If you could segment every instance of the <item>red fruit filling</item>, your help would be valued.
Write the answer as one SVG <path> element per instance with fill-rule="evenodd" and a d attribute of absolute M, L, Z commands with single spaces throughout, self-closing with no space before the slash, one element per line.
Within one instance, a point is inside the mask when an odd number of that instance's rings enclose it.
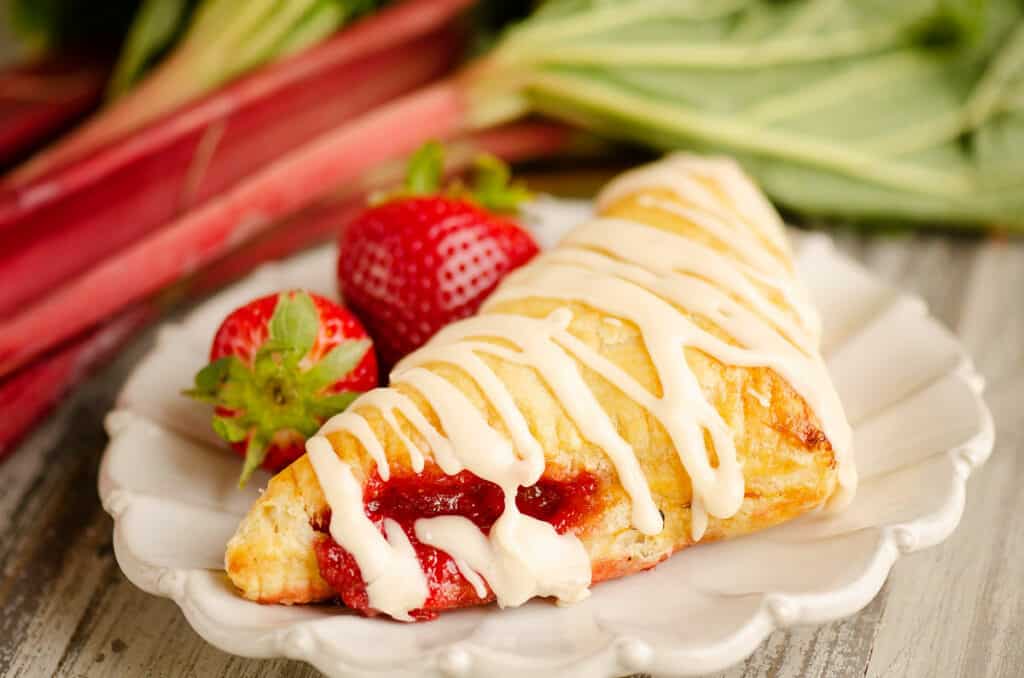
<path fill-rule="evenodd" d="M 473 605 L 494 599 L 491 591 L 482 601 L 471 584 L 461 575 L 450 555 L 417 541 L 413 530 L 416 519 L 455 514 L 468 518 L 487 534 L 504 509 L 504 495 L 498 486 L 467 471 L 451 476 L 438 473 L 393 478 L 385 482 L 375 475 L 365 487 L 366 514 L 379 528 L 386 517 L 395 520 L 405 531 L 414 547 L 427 580 L 429 594 L 423 607 L 410 613 L 417 620 L 431 620 L 442 610 Z M 515 501 L 522 514 L 551 523 L 560 534 L 581 524 L 585 516 L 593 510 L 596 500 L 597 478 L 590 473 L 582 473 L 567 480 L 540 479 L 534 486 L 520 488 Z M 347 606 L 371 616 L 377 613 L 370 607 L 364 582 L 356 560 L 327 534 L 316 541 L 315 549 L 322 577 L 336 591 Z M 330 518 L 322 517 L 314 522 L 314 529 L 326 532 Z"/>

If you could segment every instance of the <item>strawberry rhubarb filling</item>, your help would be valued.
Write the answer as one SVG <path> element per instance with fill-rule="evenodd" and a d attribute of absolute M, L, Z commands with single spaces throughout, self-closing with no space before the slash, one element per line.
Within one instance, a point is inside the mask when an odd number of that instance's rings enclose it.
<path fill-rule="evenodd" d="M 413 549 L 426 581 L 427 595 L 422 606 L 408 613 L 415 620 L 431 620 L 442 610 L 481 604 L 495 600 L 495 593 L 490 584 L 446 551 L 423 542 L 417 535 L 417 521 L 422 535 L 424 521 L 444 517 L 456 517 L 468 520 L 486 536 L 506 510 L 504 493 L 499 486 L 467 471 L 448 476 L 435 469 L 433 473 L 393 477 L 384 482 L 375 472 L 364 489 L 365 515 L 384 534 L 385 521 L 392 521 L 401 527 Z M 567 479 L 540 478 L 534 485 L 519 488 L 514 502 L 519 513 L 550 525 L 560 535 L 574 532 L 596 508 L 598 482 L 594 475 L 584 472 Z M 370 604 L 366 583 L 356 559 L 333 539 L 327 531 L 331 516 L 327 514 L 316 519 L 314 527 L 323 534 L 314 546 L 321 575 L 347 606 L 369 616 L 379 613 Z"/>

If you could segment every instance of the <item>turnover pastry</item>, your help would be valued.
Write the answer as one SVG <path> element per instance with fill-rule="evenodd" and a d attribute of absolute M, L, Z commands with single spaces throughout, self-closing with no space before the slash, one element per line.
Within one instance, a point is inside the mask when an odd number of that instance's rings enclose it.
<path fill-rule="evenodd" d="M 369 391 L 307 442 L 307 454 L 273 478 L 226 548 L 226 572 L 245 597 L 267 603 L 302 603 L 337 598 L 358 611 L 406 620 L 430 618 L 445 609 L 489 603 L 512 607 L 539 595 L 567 603 L 584 599 L 593 583 L 651 568 L 681 548 L 763 529 L 825 505 L 842 506 L 857 485 L 848 425 L 819 353 L 819 321 L 796 277 L 782 222 L 761 194 L 731 160 L 675 155 L 619 176 L 597 199 L 597 217 L 575 228 L 560 245 L 506 278 L 478 315 L 449 326 L 395 367 L 388 387 Z"/>

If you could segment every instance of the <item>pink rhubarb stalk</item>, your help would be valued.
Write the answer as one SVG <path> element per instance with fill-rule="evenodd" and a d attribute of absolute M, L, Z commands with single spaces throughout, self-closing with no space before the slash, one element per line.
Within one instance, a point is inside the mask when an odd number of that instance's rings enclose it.
<path fill-rule="evenodd" d="M 258 264 L 283 258 L 293 253 L 338 236 L 353 218 L 366 208 L 366 196 L 375 191 L 400 184 L 406 169 L 404 158 L 373 169 L 362 181 L 352 183 L 289 216 L 247 243 L 244 247 L 223 257 L 201 273 L 173 287 L 170 296 L 193 298 L 215 290 L 249 272 Z M 446 144 L 446 173 L 450 175 L 461 173 L 469 167 L 480 153 L 488 153 L 511 163 L 552 155 L 567 150 L 574 137 L 570 129 L 558 123 L 540 122 L 520 122 L 473 133 Z"/>
<path fill-rule="evenodd" d="M 0 328 L 0 376 L 10 373 L 42 351 L 82 331 L 130 304 L 193 272 L 266 229 L 277 220 L 316 200 L 336 187 L 357 178 L 376 165 L 408 154 L 426 138 L 447 139 L 460 133 L 465 111 L 461 90 L 449 80 L 406 97 L 344 125 L 285 156 L 163 228 L 108 257 L 88 271 L 5 321 Z"/>
<path fill-rule="evenodd" d="M 51 410 L 68 391 L 98 365 L 110 357 L 133 335 L 156 315 L 155 308 L 143 305 L 122 314 L 116 319 L 67 344 L 0 383 L 0 410 L 4 413 L 0 420 L 0 461 L 10 454 L 35 421 Z"/>
<path fill-rule="evenodd" d="M 65 57 L 5 68 L 0 73 L 0 168 L 8 166 L 35 146 L 56 133 L 84 114 L 99 102 L 108 69 L 103 65 L 78 58 Z"/>
<path fill-rule="evenodd" d="M 462 44 L 458 34 L 444 24 L 463 1 L 447 0 L 434 4 L 416 0 L 359 23 L 342 35 L 296 58 L 270 66 L 84 158 L 24 184 L 0 189 L 0 268 L 7 282 L 0 289 L 0 319 L 194 206 L 201 203 L 318 134 L 428 81 L 450 68 Z M 422 35 L 413 31 L 433 30 Z"/>
<path fill-rule="evenodd" d="M 297 210 L 382 163 L 404 156 L 428 138 L 448 139 L 462 133 L 467 112 L 463 88 L 453 79 L 431 86 L 348 123 L 289 154 L 165 227 L 110 257 L 46 297 L 29 306 L 0 326 L 0 376 L 10 373 L 38 353 L 58 343 L 203 266 L 270 227 L 273 222 Z"/>
<path fill-rule="evenodd" d="M 166 290 L 157 297 L 118 312 L 117 318 L 101 328 L 42 357 L 0 383 L 0 406 L 6 414 L 5 420 L 0 421 L 0 459 L 11 452 L 33 423 L 48 412 L 60 398 L 134 336 L 139 329 L 158 317 L 167 306 L 204 296 L 243 276 L 262 263 L 284 257 L 315 244 L 334 238 L 365 206 L 365 193 L 395 184 L 400 180 L 405 163 L 397 161 L 376 169 L 361 181 L 353 183 L 288 217 L 257 238 L 209 265 L 200 272 Z M 573 137 L 567 128 L 551 123 L 517 123 L 480 132 L 451 143 L 448 148 L 449 172 L 458 172 L 467 167 L 479 152 L 488 152 L 511 162 L 554 154 L 566 149 Z"/>
<path fill-rule="evenodd" d="M 274 92 L 283 95 L 302 96 L 301 89 L 286 89 L 296 82 L 315 85 L 322 70 L 348 63 L 372 53 L 405 43 L 414 37 L 429 33 L 450 21 L 452 17 L 471 4 L 473 0 L 408 0 L 379 11 L 343 30 L 336 36 L 296 56 L 257 70 L 257 75 L 243 79 L 248 85 L 233 83 L 217 91 L 224 94 L 218 105 L 236 109 L 235 97 L 242 102 L 254 93 L 261 97 Z M 94 120 L 87 123 L 71 137 L 41 154 L 18 170 L 15 176 L 19 184 L 38 176 L 119 138 L 180 105 L 172 78 L 148 77 L 128 94 L 119 99 Z M 156 70 L 176 70 L 175 58 L 189 58 L 179 50 Z M 314 89 L 313 96 L 322 98 L 329 88 Z"/>

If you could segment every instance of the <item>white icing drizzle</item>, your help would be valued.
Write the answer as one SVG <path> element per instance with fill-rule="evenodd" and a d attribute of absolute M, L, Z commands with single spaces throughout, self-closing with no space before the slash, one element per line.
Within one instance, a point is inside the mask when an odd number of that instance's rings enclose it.
<path fill-rule="evenodd" d="M 598 209 L 606 208 L 616 201 L 629 195 L 653 189 L 665 189 L 698 207 L 697 216 L 701 218 L 701 210 L 713 219 L 703 219 L 698 224 L 733 248 L 742 247 L 741 256 L 752 256 L 764 261 L 767 254 L 751 235 L 751 229 L 788 256 L 789 248 L 782 221 L 759 189 L 754 185 L 733 160 L 721 157 L 702 157 L 684 153 L 673 153 L 657 162 L 623 173 L 608 184 L 597 198 Z M 795 284 L 791 274 L 778 275 L 774 273 L 783 262 L 769 256 L 769 271 L 747 270 L 746 274 L 764 284 L 781 284 L 779 291 L 817 340 L 821 332 L 820 319 L 803 287 Z M 688 218 L 696 213 L 684 206 L 641 194 L 639 202 L 642 206 L 664 209 Z M 727 205 L 703 183 L 694 179 L 695 175 L 711 178 L 730 201 Z"/>
<path fill-rule="evenodd" d="M 618 433 L 614 424 L 583 379 L 575 363 L 553 339 L 570 336 L 566 330 L 572 318 L 571 312 L 565 308 L 557 310 L 544 320 L 499 314 L 486 314 L 451 325 L 441 330 L 434 340 L 398 365 L 392 377 L 400 380 L 404 370 L 411 366 L 439 362 L 452 363 L 466 371 L 481 386 L 520 448 L 542 451 L 503 383 L 476 354 L 486 353 L 510 362 L 534 367 L 550 386 L 572 420 L 590 441 L 604 450 L 614 465 L 623 488 L 632 500 L 632 518 L 634 526 L 645 534 L 653 535 L 661 531 L 663 522 L 633 448 Z M 485 336 L 500 337 L 518 346 L 519 351 L 513 351 L 496 344 L 466 339 Z"/>
<path fill-rule="evenodd" d="M 377 464 L 379 474 L 382 480 L 387 481 L 390 475 L 387 458 L 379 441 L 366 420 L 360 413 L 365 407 L 375 407 L 405 447 L 410 457 L 410 464 L 413 470 L 418 473 L 422 471 L 425 463 L 423 453 L 413 442 L 406 437 L 394 416 L 394 410 L 400 410 L 406 418 L 414 420 L 417 430 L 427 430 L 431 445 L 443 444 L 443 438 L 435 433 L 432 437 L 428 432 L 434 432 L 413 402 L 401 393 L 382 389 L 376 389 L 362 395 L 359 399 L 359 408 L 351 408 L 331 418 L 317 433 L 321 436 L 344 430 L 356 437 Z"/>
<path fill-rule="evenodd" d="M 443 471 L 450 476 L 466 469 L 478 477 L 495 483 L 504 490 L 532 485 L 539 479 L 545 465 L 543 453 L 538 446 L 519 450 L 520 456 L 510 440 L 491 427 L 483 416 L 461 390 L 442 377 L 426 369 L 413 367 L 392 378 L 392 384 L 407 384 L 421 393 L 430 403 L 449 441 L 443 456 L 435 455 Z"/>
<path fill-rule="evenodd" d="M 441 426 L 436 430 L 409 397 L 394 389 L 378 389 L 364 395 L 345 412 L 331 419 L 306 446 L 332 512 L 331 536 L 355 558 L 363 573 L 371 607 L 403 620 L 427 598 L 425 579 L 409 541 L 396 522 L 385 520 L 384 536 L 365 514 L 360 485 L 323 436 L 343 429 L 360 441 L 385 481 L 389 476 L 387 455 L 363 414 L 374 407 L 407 450 L 413 471 L 421 471 L 428 453 L 446 475 L 466 470 L 501 487 L 506 507 L 487 535 L 466 517 L 446 516 L 416 520 L 414 528 L 418 540 L 446 552 L 482 599 L 491 589 L 501 606 L 517 605 L 534 596 L 552 596 L 569 603 L 587 596 L 591 565 L 582 543 L 572 533 L 560 534 L 549 524 L 521 514 L 514 501 L 519 488 L 535 484 L 545 469 L 545 452 L 508 388 L 483 356 L 535 369 L 586 441 L 604 450 L 632 504 L 631 524 L 645 535 L 659 534 L 664 524 L 638 459 L 586 383 L 580 365 L 592 370 L 654 416 L 669 436 L 692 482 L 691 537 L 701 540 L 711 516 L 722 520 L 736 514 L 744 498 L 744 480 L 731 429 L 705 397 L 683 351 L 694 347 L 727 365 L 769 367 L 787 381 L 816 415 L 834 450 L 841 483 L 832 504 L 847 502 L 856 484 L 848 425 L 817 349 L 820 321 L 790 271 L 782 222 L 757 190 L 730 161 L 673 155 L 658 163 L 627 173 L 611 183 L 597 200 L 602 207 L 627 194 L 637 194 L 640 204 L 682 217 L 728 247 L 737 260 L 692 239 L 626 219 L 598 218 L 577 228 L 562 245 L 506 278 L 478 316 L 450 325 L 396 367 L 391 384 L 411 388 L 427 399 Z M 662 393 L 656 394 L 570 332 L 572 303 L 582 303 L 603 313 L 602 321 L 617 327 L 628 321 L 638 331 L 657 374 Z M 533 297 L 564 302 L 544 319 L 500 313 L 499 304 Z M 469 375 L 490 407 L 478 408 L 463 391 L 428 368 L 448 364 Z M 728 342 L 703 329 L 679 309 L 711 320 L 729 337 Z M 670 189 L 687 205 L 643 193 L 656 188 Z M 765 296 L 764 288 L 778 294 L 792 309 L 789 315 Z M 399 412 L 418 437 L 405 434 L 395 415 Z M 704 436 L 710 437 L 718 463 L 712 465 Z M 715 181 L 721 193 L 711 190 L 697 175 Z M 768 398 L 750 390 L 764 406 Z"/>
<path fill-rule="evenodd" d="M 520 514 L 513 500 L 506 503 L 505 511 L 493 525 L 488 537 L 469 519 L 459 516 L 443 516 L 415 521 L 415 534 L 420 541 L 450 554 L 489 584 L 500 606 L 517 606 L 536 596 L 555 596 L 560 602 L 571 603 L 585 599 L 589 594 L 591 574 L 589 557 L 577 538 L 570 534 L 559 535 L 549 523 Z M 480 589 L 474 584 L 477 594 L 484 597 Z"/>
<path fill-rule="evenodd" d="M 332 538 L 352 555 L 358 564 L 366 585 L 368 596 L 375 608 L 403 621 L 412 621 L 409 611 L 421 607 L 428 595 L 427 583 L 414 550 L 404 530 L 393 520 L 385 520 L 385 537 L 365 515 L 362 487 L 354 477 L 350 468 L 338 458 L 331 444 L 325 437 L 317 435 L 307 441 L 306 450 L 332 512 L 329 529 Z"/>
<path fill-rule="evenodd" d="M 614 256 L 662 275 L 670 275 L 675 272 L 695 275 L 705 279 L 715 279 L 725 289 L 739 298 L 748 300 L 752 307 L 785 334 L 788 339 L 806 353 L 814 353 L 818 347 L 813 322 L 806 319 L 815 315 L 809 303 L 795 322 L 764 296 L 750 280 L 756 275 L 756 270 L 733 261 L 711 248 L 662 230 L 627 220 L 614 218 L 598 218 L 576 228 L 566 237 L 565 244 L 602 250 L 614 243 Z M 798 285 L 788 277 L 774 287 L 782 295 Z M 574 250 L 555 250 L 554 253 Z"/>
<path fill-rule="evenodd" d="M 591 577 L 589 559 L 581 542 L 573 534 L 559 535 L 550 524 L 520 514 L 515 502 L 519 487 L 534 485 L 545 468 L 544 452 L 530 434 L 523 416 L 512 417 L 511 441 L 491 427 L 477 409 L 460 390 L 445 379 L 422 367 L 396 370 L 391 383 L 405 383 L 418 390 L 430 403 L 451 443 L 451 449 L 460 467 L 498 485 L 506 495 L 503 514 L 491 527 L 487 536 L 468 519 L 452 520 L 420 519 L 415 524 L 417 538 L 450 554 L 488 581 L 501 606 L 516 606 L 537 595 L 553 595 L 568 603 L 586 598 Z M 491 373 L 494 385 L 501 382 Z"/>
<path fill-rule="evenodd" d="M 457 387 L 431 371 L 408 363 L 392 374 L 392 385 L 408 384 L 430 402 L 445 435 L 438 433 L 410 399 L 395 389 L 376 389 L 361 397 L 349 410 L 333 417 L 307 445 L 307 451 L 321 457 L 325 434 L 341 430 L 351 433 L 369 449 L 379 445 L 359 411 L 369 404 L 379 409 L 397 432 L 393 411 L 398 410 L 427 441 L 434 458 L 443 472 L 450 475 L 466 470 L 499 486 L 506 496 L 505 511 L 486 536 L 470 520 L 417 520 L 415 530 L 425 530 L 424 544 L 443 543 L 479 596 L 487 595 L 479 575 L 483 575 L 501 605 L 517 605 L 536 595 L 554 595 L 568 603 L 586 597 L 590 581 L 590 561 L 580 541 L 573 534 L 559 535 L 550 524 L 522 515 L 514 504 L 519 487 L 535 485 L 545 468 L 544 453 L 506 389 L 481 359 L 470 350 L 450 351 L 440 345 L 435 353 L 423 351 L 426 362 L 448 358 L 471 373 L 501 413 L 512 440 L 492 428 L 480 412 Z M 408 619 L 410 611 L 422 605 L 426 597 L 398 585 L 376 597 L 369 572 L 406 570 L 405 551 L 383 539 L 365 513 L 360 492 L 354 495 L 350 485 L 358 486 L 350 472 L 342 475 L 322 460 L 314 460 L 314 467 L 332 509 L 331 534 L 341 546 L 352 553 L 365 577 L 370 606 L 399 619 Z M 411 454 L 423 454 L 408 437 L 402 437 Z M 372 455 L 383 480 L 387 464 Z M 457 544 L 482 542 L 486 547 L 460 549 Z M 347 469 L 331 451 L 331 456 L 347 473 Z M 335 532 L 346 532 L 347 540 L 343 542 Z M 468 543 L 466 534 L 473 531 L 477 535 Z M 385 564 L 389 557 L 396 561 L 392 566 Z M 363 440 L 368 431 L 373 440 Z M 364 558 L 356 554 L 366 549 Z"/>
<path fill-rule="evenodd" d="M 449 553 L 453 558 L 454 563 L 464 578 L 470 583 L 478 597 L 482 599 L 486 598 L 488 594 L 488 588 L 486 583 L 480 575 L 475 571 L 471 567 L 466 561 Z M 418 538 L 425 543 L 430 543 L 429 540 L 433 538 L 428 530 L 424 530 L 422 533 L 418 533 Z M 442 516 L 439 518 L 461 518 L 461 516 Z"/>
<path fill-rule="evenodd" d="M 648 352 L 661 381 L 663 393 L 659 399 L 646 398 L 648 407 L 666 430 L 693 482 L 694 493 L 702 496 L 710 514 L 723 519 L 735 513 L 743 499 L 743 479 L 730 429 L 715 409 L 704 397 L 700 384 L 682 356 L 682 347 L 693 344 L 707 334 L 669 304 L 642 287 L 596 271 L 553 263 L 548 257 L 542 257 L 538 265 L 527 267 L 509 276 L 488 302 L 488 306 L 506 301 L 535 297 L 579 301 L 630 321 L 640 329 Z M 704 431 L 711 435 L 718 457 L 718 467 L 712 467 L 704 441 Z M 624 383 L 612 378 L 612 383 L 631 396 Z"/>
<path fill-rule="evenodd" d="M 386 454 L 380 442 L 377 438 L 369 424 L 363 416 L 356 412 L 349 412 L 334 421 L 334 429 L 339 430 L 345 430 L 357 438 L 361 443 L 368 454 L 375 462 L 381 479 L 387 481 L 391 475 Z M 328 433 L 332 430 L 320 430 L 321 435 Z"/>
<path fill-rule="evenodd" d="M 756 188 L 732 159 L 721 157 L 702 157 L 684 153 L 672 153 L 658 161 L 621 174 L 604 187 L 597 199 L 598 210 L 606 208 L 616 201 L 628 195 L 654 189 L 668 190 L 729 225 L 739 225 L 739 230 L 748 236 L 752 230 L 783 252 L 788 252 L 788 246 L 782 221 L 760 190 Z M 712 180 L 722 193 L 728 197 L 730 204 L 723 204 L 720 198 L 704 183 L 697 180 L 698 176 Z"/>
<path fill-rule="evenodd" d="M 700 209 L 683 205 L 673 200 L 646 195 L 640 195 L 637 200 L 639 205 L 664 211 L 683 218 L 714 236 L 721 242 L 726 244 L 750 266 L 757 270 L 782 278 L 788 278 L 788 273 L 780 260 L 774 257 L 753 234 L 749 229 L 743 229 L 742 225 L 733 226 L 728 222 Z"/>
<path fill-rule="evenodd" d="M 702 539 L 708 524 L 708 514 L 700 495 L 694 494 L 691 501 L 691 535 L 695 542 Z"/>

